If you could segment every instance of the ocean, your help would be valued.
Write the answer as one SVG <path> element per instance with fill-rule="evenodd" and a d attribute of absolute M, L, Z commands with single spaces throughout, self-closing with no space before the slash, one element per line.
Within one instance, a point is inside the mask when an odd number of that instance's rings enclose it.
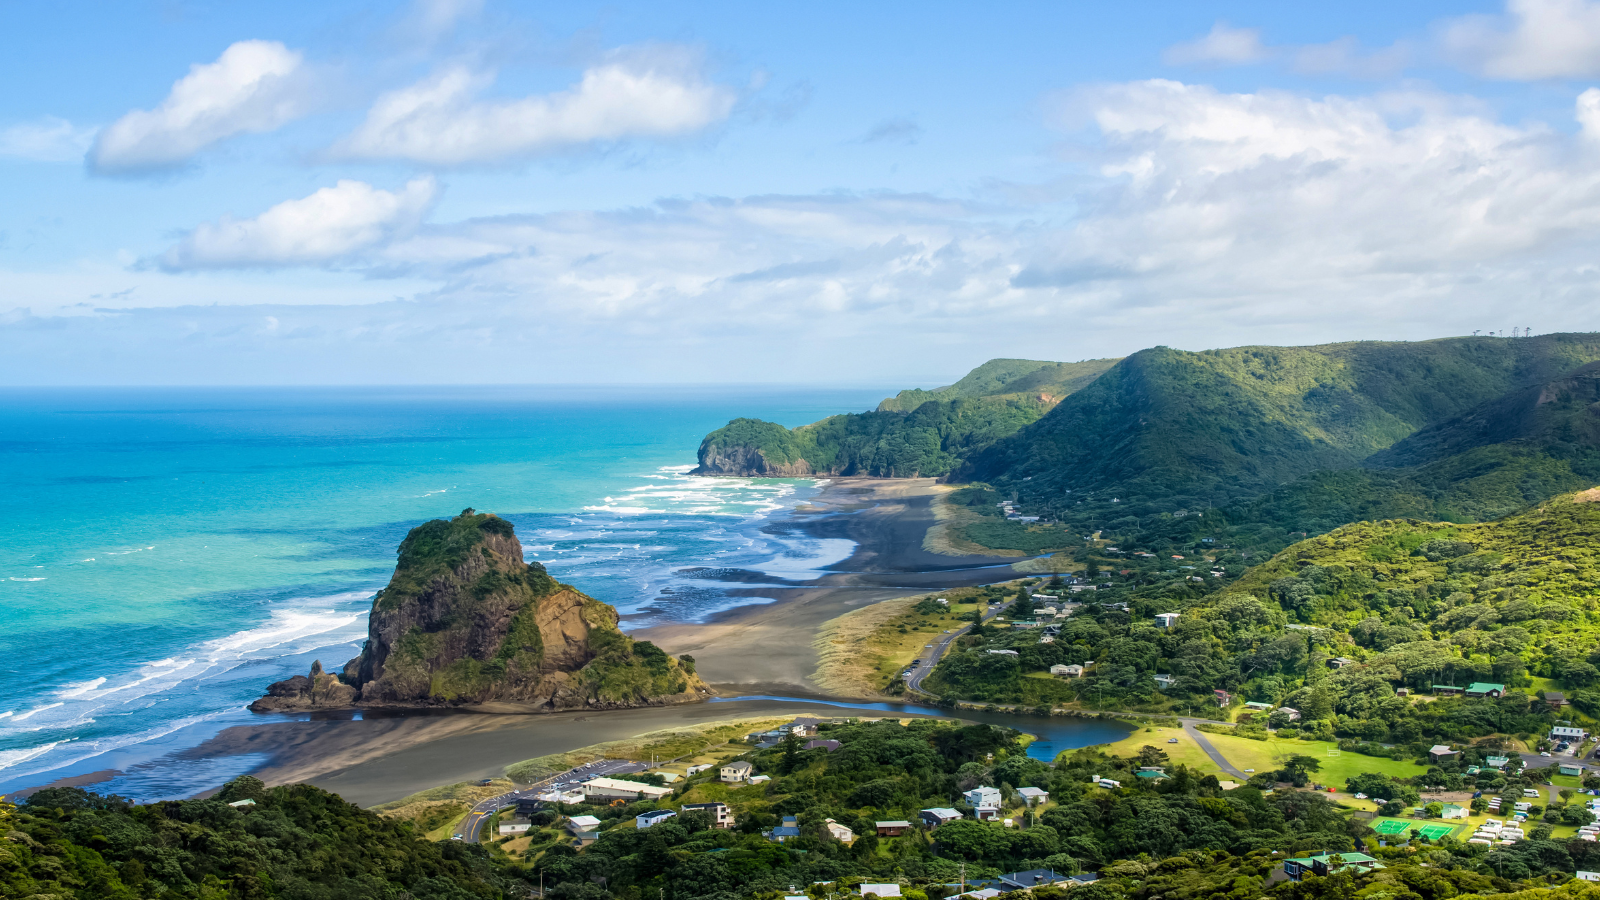
<path fill-rule="evenodd" d="M 768 517 L 817 493 L 816 479 L 708 479 L 688 477 L 701 437 L 736 416 L 749 415 L 792 426 L 874 406 L 888 390 L 542 386 L 538 387 L 255 389 L 0 389 L 0 754 L 0 792 L 111 768 L 125 773 L 101 788 L 141 799 L 186 795 L 258 764 L 247 756 L 157 768 L 151 760 L 251 718 L 244 707 L 272 681 L 304 672 L 314 658 L 335 669 L 359 652 L 371 596 L 388 580 L 398 543 L 413 525 L 472 507 L 513 521 L 530 559 L 628 616 L 629 628 L 660 620 L 695 621 L 735 603 L 763 603 L 762 597 L 728 598 L 715 582 L 696 580 L 693 568 L 736 567 L 802 579 L 850 555 L 851 542 L 763 532 Z"/>

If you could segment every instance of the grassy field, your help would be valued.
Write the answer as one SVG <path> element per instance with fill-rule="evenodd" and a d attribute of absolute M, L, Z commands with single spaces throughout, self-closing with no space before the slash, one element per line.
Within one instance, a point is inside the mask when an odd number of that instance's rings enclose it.
<path fill-rule="evenodd" d="M 1234 736 L 1207 733 L 1206 739 L 1240 770 L 1254 769 L 1257 773 L 1282 768 L 1282 762 L 1294 754 L 1316 758 L 1321 768 L 1311 776 L 1313 780 L 1342 790 L 1346 779 L 1362 772 L 1376 772 L 1395 777 L 1410 777 L 1424 773 L 1426 768 L 1414 763 L 1339 751 L 1335 743 L 1320 741 L 1304 741 L 1296 739 L 1259 741 Z"/>
<path fill-rule="evenodd" d="M 1202 774 L 1213 774 L 1224 780 L 1233 778 L 1216 766 L 1205 753 L 1181 728 L 1155 727 L 1143 727 L 1119 741 L 1094 747 L 1110 755 L 1122 757 L 1135 757 L 1143 746 L 1153 746 L 1165 752 L 1172 765 L 1183 764 Z M 1170 738 L 1177 738 L 1178 744 L 1166 743 Z M 1075 751 L 1064 751 L 1069 754 Z"/>
<path fill-rule="evenodd" d="M 918 658 L 948 630 L 954 630 L 968 624 L 957 617 L 978 609 L 979 590 L 968 588 L 885 601 L 858 609 L 825 623 L 815 643 L 819 653 L 819 665 L 813 679 L 819 686 L 834 694 L 865 698 L 878 697 L 912 661 Z M 950 601 L 949 608 L 932 615 L 918 614 L 913 607 L 925 598 L 944 598 Z"/>

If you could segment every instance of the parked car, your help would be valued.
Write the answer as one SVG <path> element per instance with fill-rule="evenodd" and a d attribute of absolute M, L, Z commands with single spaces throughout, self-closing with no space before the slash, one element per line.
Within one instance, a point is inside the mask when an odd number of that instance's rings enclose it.
<path fill-rule="evenodd" d="M 1540 754 L 1541 757 L 1547 757 L 1545 758 L 1551 757 L 1551 753 L 1548 751 L 1541 751 Z"/>
<path fill-rule="evenodd" d="M 1176 737 L 1167 739 L 1167 743 L 1172 744 L 1180 743 Z"/>

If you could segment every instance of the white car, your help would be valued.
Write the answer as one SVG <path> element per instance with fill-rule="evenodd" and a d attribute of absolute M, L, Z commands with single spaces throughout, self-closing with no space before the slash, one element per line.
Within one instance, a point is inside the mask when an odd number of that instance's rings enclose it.
<path fill-rule="evenodd" d="M 1548 758 L 1551 757 L 1551 753 L 1547 751 L 1540 752 L 1540 756 Z"/>
<path fill-rule="evenodd" d="M 1353 795 L 1354 798 L 1363 800 L 1368 799 L 1368 795 L 1358 792 Z"/>

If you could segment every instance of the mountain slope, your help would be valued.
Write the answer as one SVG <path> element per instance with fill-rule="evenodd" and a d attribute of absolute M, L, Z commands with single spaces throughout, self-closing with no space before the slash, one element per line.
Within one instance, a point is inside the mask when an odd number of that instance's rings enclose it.
<path fill-rule="evenodd" d="M 1021 360 L 990 360 L 953 385 L 931 391 L 904 391 L 871 412 L 835 416 L 794 429 L 756 419 L 736 419 L 702 440 L 696 474 L 787 477 L 818 474 L 893 477 L 944 476 L 958 467 L 971 455 L 1044 415 L 1060 398 L 1090 383 L 1116 360 L 1058 363 Z"/>
<path fill-rule="evenodd" d="M 353 705 L 446 705 L 506 701 L 550 708 L 639 705 L 694 697 L 705 688 L 696 676 L 649 642 L 636 642 L 619 632 L 616 610 L 550 578 L 541 565 L 526 563 L 510 522 L 469 509 L 453 520 L 434 520 L 412 529 L 400 546 L 397 567 L 388 586 L 376 595 L 369 621 L 369 636 L 360 656 L 348 662 L 340 676 L 324 673 L 318 663 L 311 673 L 271 685 L 268 695 L 251 706 L 258 711 L 347 707 Z"/>
<path fill-rule="evenodd" d="M 1356 343 L 1293 348 L 1247 347 L 1191 353 L 1163 347 L 1142 351 L 1123 360 L 1089 386 L 1067 398 L 1039 420 L 977 454 L 954 477 L 987 481 L 1017 490 L 1025 500 L 1059 515 L 1086 499 L 1133 501 L 1155 509 L 1229 502 L 1258 495 L 1314 471 L 1349 469 L 1421 429 L 1515 389 L 1543 382 L 1600 357 L 1600 335 L 1548 335 L 1529 339 L 1455 338 L 1415 343 Z"/>

